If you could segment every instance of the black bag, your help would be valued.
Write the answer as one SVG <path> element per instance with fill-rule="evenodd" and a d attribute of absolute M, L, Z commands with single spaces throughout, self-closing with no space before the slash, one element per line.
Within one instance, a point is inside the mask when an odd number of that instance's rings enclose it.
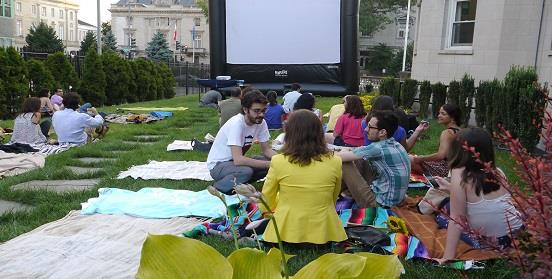
<path fill-rule="evenodd" d="M 382 248 L 385 246 L 389 246 L 391 243 L 389 236 L 384 232 L 376 228 L 369 226 L 355 226 L 351 227 L 346 227 L 345 229 L 348 239 L 344 244 L 345 252 L 351 252 L 351 253 L 363 251 L 364 252 L 368 252 L 380 254 L 389 254 L 389 252 Z"/>
<path fill-rule="evenodd" d="M 212 143 L 210 142 L 204 143 L 199 141 L 195 139 L 193 139 L 191 144 L 194 151 L 200 150 L 199 151 L 209 152 L 212 146 Z"/>

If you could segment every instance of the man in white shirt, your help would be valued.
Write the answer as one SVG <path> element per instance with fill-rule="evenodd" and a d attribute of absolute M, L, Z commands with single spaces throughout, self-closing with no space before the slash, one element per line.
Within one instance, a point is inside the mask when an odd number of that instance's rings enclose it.
<path fill-rule="evenodd" d="M 251 181 L 255 181 L 266 176 L 272 156 L 276 154 L 270 147 L 268 143 L 270 137 L 267 125 L 264 119 L 264 115 L 268 101 L 264 95 L 258 90 L 254 90 L 245 94 L 241 100 L 242 108 L 241 113 L 230 118 L 221 128 L 217 134 L 209 153 L 207 160 L 207 164 L 212 177 L 215 181 L 214 186 L 220 191 L 226 194 L 231 194 L 235 185 Z M 251 158 L 244 156 L 256 139 L 260 144 L 263 156 L 258 156 Z"/>
<path fill-rule="evenodd" d="M 297 83 L 293 83 L 291 86 L 292 91 L 285 94 L 283 98 L 284 102 L 282 106 L 285 112 L 288 113 L 292 112 L 294 108 L 294 106 L 298 99 L 302 94 L 299 91 L 301 90 L 301 86 Z"/>
<path fill-rule="evenodd" d="M 55 112 L 52 117 L 52 123 L 60 144 L 76 144 L 81 145 L 87 143 L 88 137 L 85 131 L 86 128 L 95 128 L 101 126 L 105 120 L 98 113 L 94 107 L 88 109 L 88 113 L 80 113 L 77 111 L 80 101 L 80 96 L 75 93 L 68 93 L 63 100 L 64 109 L 60 111 Z"/>

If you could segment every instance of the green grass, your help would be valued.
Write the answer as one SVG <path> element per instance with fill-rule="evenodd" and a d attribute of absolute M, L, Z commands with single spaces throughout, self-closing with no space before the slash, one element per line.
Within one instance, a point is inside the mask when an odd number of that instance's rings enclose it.
<path fill-rule="evenodd" d="M 60 154 L 49 156 L 43 169 L 31 171 L 17 176 L 0 179 L 0 199 L 14 201 L 30 205 L 35 208 L 26 212 L 9 213 L 0 216 L 0 243 L 6 241 L 31 230 L 43 224 L 62 218 L 71 210 L 80 210 L 80 203 L 97 196 L 97 189 L 77 193 L 61 194 L 43 191 L 32 191 L 24 190 L 12 191 L 8 187 L 23 182 L 33 180 L 100 178 L 99 187 L 114 187 L 132 190 L 138 190 L 144 187 L 162 187 L 175 189 L 200 190 L 204 189 L 211 183 L 202 181 L 192 180 L 175 181 L 169 180 L 135 180 L 130 178 L 119 180 L 115 179 L 118 173 L 134 165 L 144 164 L 151 160 L 192 160 L 205 161 L 208 154 L 194 151 L 180 152 L 166 152 L 166 146 L 175 139 L 186 140 L 194 138 L 202 139 L 207 132 L 215 136 L 218 129 L 218 115 L 214 109 L 197 107 L 198 97 L 195 95 L 165 100 L 139 103 L 120 106 L 125 107 L 141 106 L 148 107 L 173 107 L 180 106 L 189 107 L 187 111 L 176 111 L 172 117 L 165 120 L 147 124 L 133 125 L 110 124 L 111 128 L 106 138 L 98 142 L 70 150 Z M 403 262 L 407 271 L 403 278 L 460 278 L 464 276 L 459 272 L 441 268 L 422 262 Z M 465 272 L 469 277 L 480 278 L 512 278 L 514 271 L 508 262 L 501 260 L 487 263 L 487 269 Z M 101 157 L 120 158 L 116 162 L 105 164 L 94 164 L 86 166 L 103 167 L 103 171 L 95 174 L 75 175 L 68 171 L 64 166 L 85 166 L 74 159 L 81 157 Z M 316 250 L 310 249 L 292 249 L 286 252 L 297 255 L 290 262 L 290 271 L 294 273 L 309 262 L 321 255 L 333 251 L 329 248 Z M 427 154 L 436 151 L 441 127 L 433 121 L 431 127 L 422 140 L 418 142 L 413 151 L 419 154 Z M 226 256 L 233 251 L 233 243 L 214 236 L 201 237 L 201 240 L 212 246 Z M 125 145 L 122 141 L 134 140 L 133 136 L 145 134 L 167 135 L 156 143 L 151 145 Z M 498 156 L 498 165 L 503 167 L 510 180 L 517 180 L 512 171 L 513 164 L 505 152 L 500 152 Z M 317 98 L 317 107 L 326 113 L 332 105 L 342 101 L 339 97 Z M 14 121 L 0 121 L 0 127 L 12 127 Z M 118 107 L 102 107 L 99 111 L 115 112 Z M 409 195 L 419 195 L 422 191 L 409 191 Z M 126 153 L 113 153 L 114 150 L 130 150 Z M 249 154 L 258 153 L 258 147 L 252 149 Z M 278 132 L 272 132 L 272 137 L 276 136 Z"/>

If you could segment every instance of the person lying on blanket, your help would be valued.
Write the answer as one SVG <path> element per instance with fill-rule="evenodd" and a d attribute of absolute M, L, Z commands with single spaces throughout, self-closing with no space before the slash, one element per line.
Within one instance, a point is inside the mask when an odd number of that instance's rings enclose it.
<path fill-rule="evenodd" d="M 342 166 L 344 187 L 349 191 L 352 197 L 360 207 L 374 207 L 378 206 L 391 207 L 400 203 L 405 197 L 409 182 L 410 170 L 410 161 L 407 153 L 403 146 L 392 137 L 398 127 L 398 118 L 393 112 L 389 111 L 375 112 L 370 119 L 366 118 L 367 126 L 365 130 L 372 144 L 356 148 L 351 151 L 342 151 L 337 154 L 342 158 L 343 162 Z M 370 162 L 371 166 L 366 168 L 362 159 Z M 348 196 L 347 190 L 341 195 Z"/>
<path fill-rule="evenodd" d="M 216 136 L 207 158 L 207 165 L 210 171 L 211 176 L 215 180 L 214 187 L 226 194 L 231 194 L 235 185 L 251 181 L 255 181 L 266 176 L 272 156 L 276 154 L 271 148 L 268 142 L 270 137 L 267 125 L 264 118 L 268 101 L 266 97 L 258 90 L 252 90 L 244 95 L 241 101 L 242 109 L 241 113 L 232 117 L 221 127 Z M 264 156 L 258 156 L 251 158 L 244 156 L 251 146 L 255 138 L 260 142 L 261 149 Z"/>
<path fill-rule="evenodd" d="M 261 192 L 266 197 L 269 208 L 260 208 L 264 211 L 274 212 L 274 218 L 278 225 L 282 241 L 289 243 L 301 243 L 324 244 L 330 241 L 339 242 L 348 239 L 335 209 L 335 204 L 341 188 L 341 159 L 328 149 L 325 143 L 322 125 L 318 117 L 309 110 L 302 109 L 292 112 L 286 124 L 285 142 L 281 153 L 272 157 L 269 170 Z M 265 241 L 276 243 L 277 238 L 271 221 L 265 229 L 263 237 Z"/>
<path fill-rule="evenodd" d="M 486 244 L 463 232 L 463 226 L 459 226 L 461 220 L 465 220 L 470 229 L 477 231 L 485 238 L 496 239 L 498 246 L 503 248 L 511 246 L 511 236 L 523 228 L 521 216 L 511 202 L 511 197 L 508 191 L 498 182 L 507 180 L 504 173 L 495 166 L 495 159 L 493 143 L 488 132 L 480 128 L 467 128 L 459 131 L 456 138 L 452 143 L 448 155 L 451 172 L 451 182 L 438 176 L 436 180 L 442 189 L 450 191 L 450 203 L 445 205 L 444 212 L 449 211 L 448 215 L 452 218 L 454 225 L 449 225 L 449 218 L 443 213 L 437 215 L 437 222 L 442 229 L 447 227 L 447 236 L 445 250 L 443 258 L 437 260 L 442 263 L 456 258 L 456 249 L 460 238 L 475 248 L 483 248 Z M 477 161 L 473 153 L 462 147 L 464 143 L 475 148 L 475 152 L 479 153 L 479 158 L 482 162 L 491 164 L 496 173 L 486 173 L 483 164 Z"/>

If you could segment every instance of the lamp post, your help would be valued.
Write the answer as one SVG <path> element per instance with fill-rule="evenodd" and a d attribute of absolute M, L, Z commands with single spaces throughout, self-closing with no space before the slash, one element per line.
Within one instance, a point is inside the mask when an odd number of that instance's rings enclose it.
<path fill-rule="evenodd" d="M 404 42 L 403 55 L 402 68 L 402 72 L 406 71 L 405 70 L 406 62 L 407 49 L 408 43 L 409 30 L 409 27 L 411 0 L 408 0 L 407 11 L 406 27 L 405 34 Z"/>
<path fill-rule="evenodd" d="M 101 26 L 100 7 L 100 0 L 97 0 L 97 51 L 98 55 L 101 55 L 102 51 L 101 46 Z"/>

